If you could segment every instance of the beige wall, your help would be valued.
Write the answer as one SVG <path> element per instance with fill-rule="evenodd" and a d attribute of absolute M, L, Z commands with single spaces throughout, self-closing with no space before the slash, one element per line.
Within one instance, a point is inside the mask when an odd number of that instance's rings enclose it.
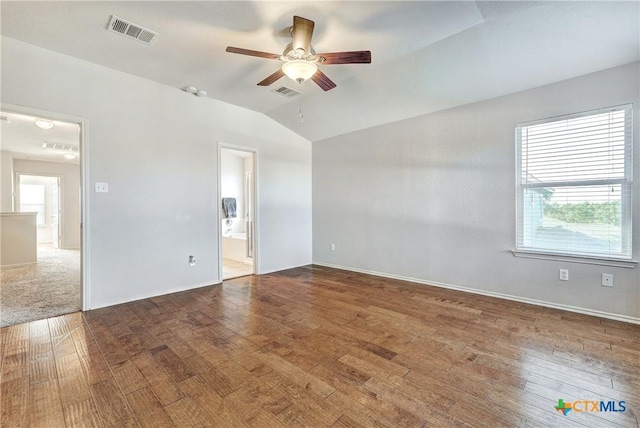
<path fill-rule="evenodd" d="M 12 153 L 5 151 L 0 151 L 0 212 L 13 212 L 12 202 L 13 180 L 13 164 Z"/>

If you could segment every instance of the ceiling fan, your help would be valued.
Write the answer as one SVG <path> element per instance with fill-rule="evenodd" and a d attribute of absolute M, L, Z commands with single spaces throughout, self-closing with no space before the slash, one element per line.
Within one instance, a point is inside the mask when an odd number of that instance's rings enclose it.
<path fill-rule="evenodd" d="M 287 45 L 282 55 L 228 46 L 225 51 L 232 53 L 277 60 L 285 62 L 281 68 L 260 82 L 258 86 L 268 86 L 286 75 L 300 84 L 309 78 L 325 91 L 335 88 L 336 84 L 318 69 L 318 65 L 371 63 L 371 51 L 336 52 L 316 54 L 311 42 L 315 22 L 295 15 L 291 29 L 292 42 Z"/>

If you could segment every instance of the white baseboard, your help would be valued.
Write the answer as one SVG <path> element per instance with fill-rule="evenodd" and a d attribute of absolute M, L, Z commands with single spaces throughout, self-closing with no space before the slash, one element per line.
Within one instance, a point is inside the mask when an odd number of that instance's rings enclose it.
<path fill-rule="evenodd" d="M 37 262 L 28 262 L 26 263 L 21 263 L 4 265 L 0 265 L 0 270 L 4 268 L 12 268 L 16 267 L 32 265 L 37 264 Z"/>
<path fill-rule="evenodd" d="M 83 311 L 95 310 L 107 307 L 114 306 L 137 301 L 166 295 L 176 293 L 193 290 L 200 288 L 223 284 L 222 281 L 214 280 L 215 282 L 211 282 L 195 284 L 175 288 L 164 291 L 160 294 L 146 293 L 137 295 L 132 297 L 125 300 L 116 300 L 91 307 L 87 309 L 83 309 Z"/>
<path fill-rule="evenodd" d="M 315 265 L 361 273 L 382 277 L 401 280 L 409 282 L 449 289 L 513 301 L 572 312 L 604 318 L 635 324 L 640 324 L 640 318 L 605 312 L 584 308 L 532 299 L 505 294 L 481 290 L 439 282 L 374 271 L 314 261 L 313 264 Z"/>

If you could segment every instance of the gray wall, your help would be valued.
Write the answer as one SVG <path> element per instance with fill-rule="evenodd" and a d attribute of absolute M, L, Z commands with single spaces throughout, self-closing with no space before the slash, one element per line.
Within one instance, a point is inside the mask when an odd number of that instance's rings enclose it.
<path fill-rule="evenodd" d="M 85 151 L 88 181 L 85 191 L 88 206 L 86 228 L 90 236 L 84 268 L 88 273 L 89 308 L 95 308 L 220 282 L 218 275 L 218 211 L 217 146 L 219 141 L 258 149 L 259 211 L 259 270 L 268 272 L 311 263 L 311 143 L 264 115 L 209 98 L 195 97 L 180 90 L 8 38 L 2 37 L 1 100 L 5 103 L 87 118 Z M 109 183 L 109 193 L 93 193 L 95 181 Z M 188 255 L 196 255 L 197 265 L 189 268 Z"/>
<path fill-rule="evenodd" d="M 515 246 L 515 154 L 514 131 L 515 123 L 626 103 L 634 102 L 634 173 L 634 259 L 640 258 L 640 192 L 638 119 L 640 62 L 631 64 L 511 95 L 376 127 L 313 143 L 313 259 L 319 263 L 412 278 L 418 280 L 579 308 L 588 311 L 640 318 L 640 270 L 555 261 L 515 258 L 510 251 Z M 602 272 L 614 274 L 614 288 L 605 288 L 600 285 Z M 570 282 L 559 282 L 558 268 L 570 269 Z M 330 243 L 336 243 L 336 251 L 330 251 Z"/>

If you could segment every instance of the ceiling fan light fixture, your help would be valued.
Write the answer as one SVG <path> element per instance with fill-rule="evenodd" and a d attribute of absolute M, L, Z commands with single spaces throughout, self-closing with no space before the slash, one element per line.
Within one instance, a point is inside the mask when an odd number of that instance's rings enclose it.
<path fill-rule="evenodd" d="M 289 61 L 282 65 L 282 71 L 288 77 L 293 80 L 301 83 L 310 78 L 316 73 L 317 69 L 317 65 L 313 62 L 308 61 L 304 60 L 293 60 Z"/>
<path fill-rule="evenodd" d="M 366 64 L 371 63 L 371 51 L 354 51 L 332 52 L 317 54 L 311 43 L 315 24 L 312 20 L 306 19 L 299 16 L 294 16 L 290 32 L 293 40 L 285 48 L 282 55 L 230 46 L 226 48 L 226 52 L 273 60 L 285 61 L 282 67 L 256 84 L 260 86 L 269 86 L 285 75 L 300 84 L 310 78 L 324 91 L 328 91 L 338 86 L 318 68 L 318 63 L 329 65 L 334 64 Z"/>
<path fill-rule="evenodd" d="M 35 125 L 41 129 L 46 130 L 53 128 L 54 126 L 53 122 L 49 120 L 43 119 L 36 119 L 35 121 Z"/>

